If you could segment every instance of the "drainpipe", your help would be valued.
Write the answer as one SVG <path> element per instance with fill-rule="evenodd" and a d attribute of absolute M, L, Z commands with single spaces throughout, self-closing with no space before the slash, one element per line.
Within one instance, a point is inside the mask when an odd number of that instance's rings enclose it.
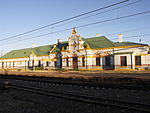
<path fill-rule="evenodd" d="M 130 54 L 131 62 L 131 70 L 133 70 L 133 64 L 132 53 Z"/>
<path fill-rule="evenodd" d="M 26 70 L 26 60 L 25 62 L 25 72 Z"/>
<path fill-rule="evenodd" d="M 113 50 L 113 70 L 115 70 L 115 56 L 114 47 Z"/>
<path fill-rule="evenodd" d="M 86 60 L 86 71 L 87 69 L 87 52 L 85 48 Z"/>

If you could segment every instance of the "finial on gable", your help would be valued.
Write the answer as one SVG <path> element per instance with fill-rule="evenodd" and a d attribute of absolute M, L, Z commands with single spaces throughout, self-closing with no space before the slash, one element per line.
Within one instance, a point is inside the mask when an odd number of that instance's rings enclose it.
<path fill-rule="evenodd" d="M 72 34 L 76 34 L 77 32 L 76 33 L 76 29 L 75 26 L 72 30 Z"/>

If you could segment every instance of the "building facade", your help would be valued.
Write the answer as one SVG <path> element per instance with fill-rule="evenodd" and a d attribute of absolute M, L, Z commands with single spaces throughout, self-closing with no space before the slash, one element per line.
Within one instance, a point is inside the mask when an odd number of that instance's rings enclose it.
<path fill-rule="evenodd" d="M 113 42 L 104 36 L 98 36 L 90 38 L 84 38 L 79 35 L 77 35 L 75 28 L 74 29 L 73 27 L 72 34 L 68 39 L 68 41 L 62 42 L 58 40 L 57 44 L 43 46 L 16 50 L 11 51 L 1 57 L 0 58 L 0 69 L 28 69 L 28 68 L 32 69 L 36 67 L 41 67 L 44 69 L 56 69 L 77 70 L 149 70 L 150 68 L 150 49 L 148 45 L 146 44 L 137 43 L 131 42 L 124 42 L 122 41 L 122 37 L 123 36 L 119 35 L 119 42 Z"/>

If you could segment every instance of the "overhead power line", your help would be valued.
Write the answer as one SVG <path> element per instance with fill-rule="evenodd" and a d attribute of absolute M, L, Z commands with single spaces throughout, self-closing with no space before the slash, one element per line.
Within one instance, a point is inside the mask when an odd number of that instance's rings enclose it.
<path fill-rule="evenodd" d="M 134 29 L 126 30 L 127 31 L 122 31 L 113 33 L 105 34 L 106 35 L 113 35 L 125 33 L 130 32 L 141 30 L 148 29 L 150 29 L 150 26 L 146 26 L 148 27 L 143 27 Z"/>
<path fill-rule="evenodd" d="M 125 37 L 126 38 L 132 38 L 141 37 L 150 36 L 150 34 L 144 34 L 140 35 L 137 35 Z"/>
<path fill-rule="evenodd" d="M 144 14 L 150 13 L 150 11 L 147 11 L 143 12 L 130 15 L 118 17 L 116 18 L 109 19 L 102 21 L 92 23 L 83 25 L 76 27 L 77 28 L 85 27 L 88 26 L 96 24 L 105 23 L 106 22 L 118 20 L 122 19 L 136 16 Z"/>
<path fill-rule="evenodd" d="M 72 20 L 68 22 L 63 23 L 59 25 L 54 26 L 50 28 L 45 29 L 38 31 L 35 32 L 31 34 L 31 33 L 27 35 L 23 35 L 23 36 L 24 37 L 29 36 L 38 32 L 45 31 L 46 30 L 50 30 L 55 28 L 60 27 L 69 23 L 75 22 L 81 20 L 89 18 L 95 16 L 109 12 L 115 10 L 129 6 L 137 3 L 143 0 L 137 0 L 137 1 L 129 3 L 125 5 L 124 5 L 114 8 L 104 11 L 97 13 L 95 13 L 91 15 L 83 17 L 78 19 Z M 21 38 L 22 36 L 18 36 Z M 16 38 L 18 38 L 17 36 Z"/>
<path fill-rule="evenodd" d="M 5 38 L 0 40 L 1 41 L 10 39 L 20 36 L 33 32 L 46 28 L 50 26 L 57 25 L 55 24 L 63 23 L 63 22 L 71 20 L 79 17 L 93 13 L 98 11 L 112 7 L 118 5 L 129 1 L 130 0 L 126 0 L 119 2 L 106 6 L 105 7 L 96 9 L 85 13 L 79 14 L 81 15 L 74 16 L 70 18 L 65 19 L 54 23 L 43 26 L 29 31 L 23 33 L 13 36 Z"/>
<path fill-rule="evenodd" d="M 97 13 L 95 13 L 91 15 L 87 16 L 74 20 L 64 23 L 63 24 L 52 27 L 51 29 L 62 26 L 63 25 L 65 25 L 72 22 L 78 21 L 83 19 L 87 19 L 87 18 L 99 15 L 105 13 L 115 10 L 126 7 L 130 5 L 136 4 L 137 3 L 143 0 L 137 0 L 137 1 L 129 3 L 125 5 L 114 8 L 104 11 Z"/>
<path fill-rule="evenodd" d="M 137 3 L 143 0 L 137 0 L 137 1 L 126 4 L 118 7 L 114 8 L 104 11 L 97 13 L 95 13 L 91 15 L 83 17 L 78 19 L 72 20 L 68 22 L 63 23 L 59 25 L 54 26 L 50 28 L 45 29 L 38 31 L 36 31 L 32 33 L 21 36 L 16 37 L 17 38 L 25 37 L 30 36 L 38 32 L 45 31 L 46 30 L 50 30 L 55 28 L 60 27 L 69 23 L 75 22 L 81 20 L 89 18 L 95 16 L 109 12 L 115 10 L 123 8 Z M 6 40 L 8 40 L 7 38 Z M 4 41 L 5 41 L 5 40 L 4 39 Z M 14 37 L 14 38 L 15 38 L 15 37 Z"/>
<path fill-rule="evenodd" d="M 138 38 L 136 37 L 145 38 L 146 36 L 150 36 L 150 34 L 143 34 L 141 35 L 137 35 L 125 37 L 122 37 L 126 39 L 129 38 Z M 117 38 L 111 38 L 113 39 L 109 39 L 112 40 L 119 39 Z M 19 41 L 21 40 L 17 41 L 14 43 L 13 44 L 15 44 L 19 42 L 21 42 Z M 3 46 L 8 45 L 8 43 L 6 44 L 0 45 Z M 103 39 L 100 40 L 103 41 Z M 9 43 L 11 44 L 13 43 Z"/>
<path fill-rule="evenodd" d="M 122 38 L 126 39 L 131 38 L 143 37 L 150 36 L 150 34 L 143 34 L 141 35 L 137 35 L 125 37 Z M 110 40 L 115 40 L 119 38 L 113 38 Z"/>
<path fill-rule="evenodd" d="M 76 28 L 80 28 L 89 26 L 93 25 L 98 24 L 109 22 L 122 19 L 132 17 L 141 15 L 145 14 L 150 13 L 150 11 L 146 11 L 144 12 L 138 13 L 130 15 L 124 16 L 119 17 L 105 20 L 96 22 L 95 23 L 85 24 L 80 26 L 76 26 Z M 67 31 L 72 29 L 73 28 L 68 28 L 66 29 L 65 29 L 53 32 L 49 33 L 43 34 L 40 35 L 27 38 L 25 38 L 19 41 L 21 41 L 27 39 L 31 39 L 44 36 L 57 33 Z"/>

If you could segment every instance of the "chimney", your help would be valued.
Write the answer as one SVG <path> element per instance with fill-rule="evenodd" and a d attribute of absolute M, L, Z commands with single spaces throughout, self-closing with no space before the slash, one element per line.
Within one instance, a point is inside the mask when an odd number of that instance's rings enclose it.
<path fill-rule="evenodd" d="M 96 36 L 98 37 L 102 36 L 98 33 L 96 33 Z"/>
<path fill-rule="evenodd" d="M 32 48 L 35 48 L 35 43 L 32 43 Z"/>
<path fill-rule="evenodd" d="M 53 47 L 55 48 L 57 45 L 58 44 L 54 44 Z"/>
<path fill-rule="evenodd" d="M 57 43 L 58 43 L 62 42 L 62 39 L 57 39 Z"/>
<path fill-rule="evenodd" d="M 118 34 L 118 40 L 119 44 L 121 42 L 123 42 L 123 35 L 122 34 Z"/>

